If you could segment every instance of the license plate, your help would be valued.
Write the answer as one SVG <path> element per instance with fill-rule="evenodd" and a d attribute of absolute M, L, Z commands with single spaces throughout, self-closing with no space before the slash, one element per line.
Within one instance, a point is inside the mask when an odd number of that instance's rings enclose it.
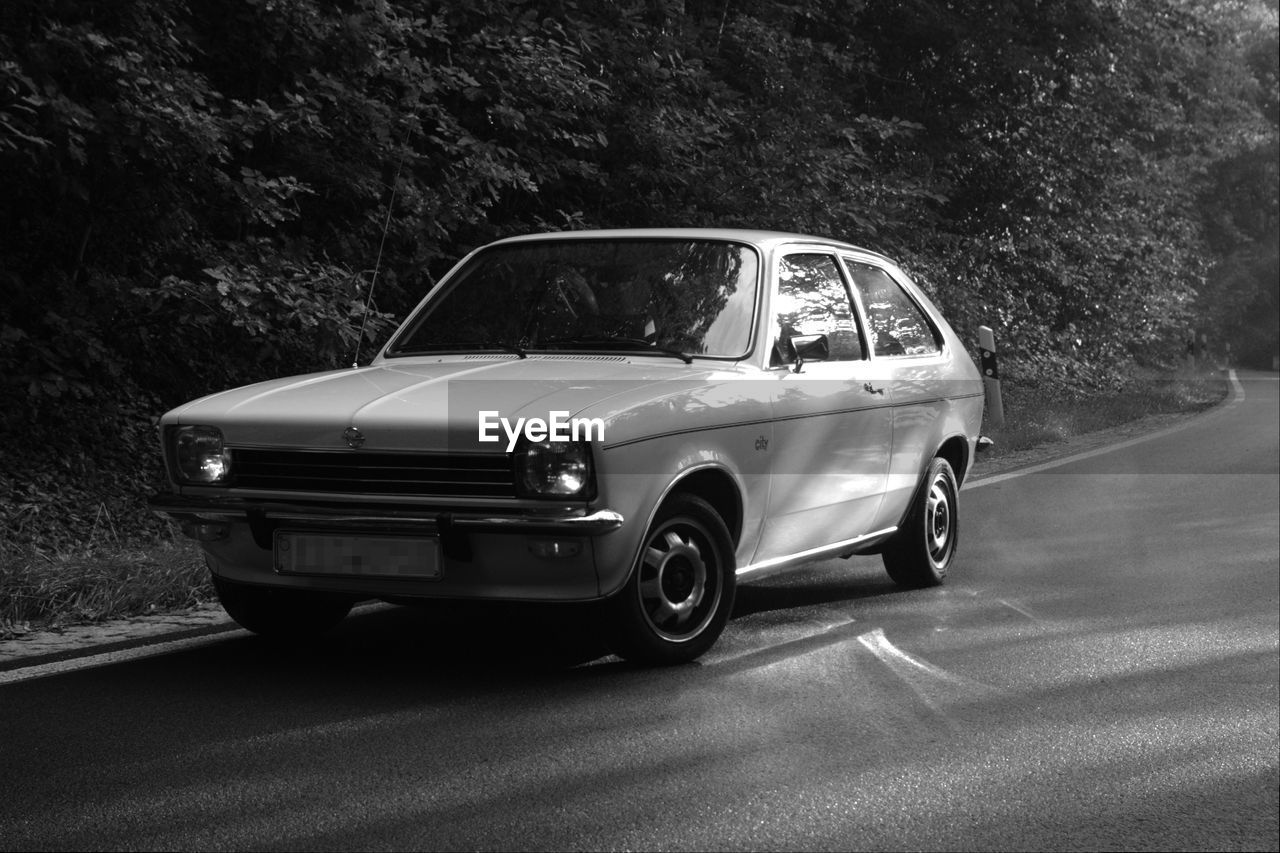
<path fill-rule="evenodd" d="M 275 569 L 281 573 L 363 577 L 418 579 L 434 580 L 442 577 L 438 539 L 407 536 L 344 534 L 320 534 L 284 531 L 277 531 L 274 538 Z"/>

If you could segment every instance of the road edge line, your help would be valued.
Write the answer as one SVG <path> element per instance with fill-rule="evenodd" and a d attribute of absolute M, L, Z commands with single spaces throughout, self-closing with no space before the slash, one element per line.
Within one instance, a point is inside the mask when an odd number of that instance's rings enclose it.
<path fill-rule="evenodd" d="M 141 645 L 127 645 L 101 652 L 79 653 L 93 648 L 88 646 L 54 654 L 69 656 L 42 663 L 34 662 L 27 664 L 21 663 L 0 671 L 0 687 L 25 681 L 89 668 L 151 657 L 217 643 L 230 639 L 253 638 L 255 634 L 228 621 L 198 634 L 171 640 L 156 639 L 153 643 L 144 640 L 167 636 L 163 633 L 140 639 Z M 371 601 L 354 606 L 351 614 L 356 616 L 392 607 L 382 602 Z M 33 661 L 38 661 L 39 657 L 32 656 Z"/>
<path fill-rule="evenodd" d="M 7 685 L 63 673 L 160 655 L 189 648 L 213 644 L 224 640 L 251 636 L 249 631 L 237 628 L 219 632 L 119 649 L 28 666 L 0 672 L 0 686 Z"/>
<path fill-rule="evenodd" d="M 1037 473 L 1064 465 L 1109 453 L 1178 432 L 1198 423 L 1205 418 L 1222 414 L 1236 407 L 1247 397 L 1235 369 L 1228 369 L 1229 397 L 1221 404 L 1205 412 L 1195 415 L 1180 423 L 1143 435 L 1123 440 L 1116 443 L 1076 453 L 1060 458 L 1003 473 L 980 477 L 966 481 L 961 490 L 974 489 Z"/>

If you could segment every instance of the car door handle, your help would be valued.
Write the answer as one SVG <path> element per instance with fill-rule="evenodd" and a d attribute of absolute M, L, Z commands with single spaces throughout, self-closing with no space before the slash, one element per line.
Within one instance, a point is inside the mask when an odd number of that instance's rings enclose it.
<path fill-rule="evenodd" d="M 884 391 L 884 388 L 878 388 L 874 387 L 871 383 L 867 382 L 868 383 L 864 383 L 864 388 L 867 392 L 875 394 L 879 394 L 883 395 Z"/>

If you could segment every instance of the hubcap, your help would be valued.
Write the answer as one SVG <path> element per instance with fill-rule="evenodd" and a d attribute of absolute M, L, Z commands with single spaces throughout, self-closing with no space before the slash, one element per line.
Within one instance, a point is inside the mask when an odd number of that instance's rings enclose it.
<path fill-rule="evenodd" d="M 950 544 L 952 523 L 949 491 L 945 483 L 940 479 L 934 481 L 930 489 L 927 503 L 925 520 L 927 543 L 930 555 L 937 564 L 944 561 Z"/>
<path fill-rule="evenodd" d="M 639 569 L 640 573 L 639 592 L 642 610 L 653 629 L 668 641 L 681 642 L 697 636 L 710 621 L 720 594 L 715 562 L 715 547 L 702 527 L 686 520 L 673 520 L 655 532 L 646 546 Z"/>

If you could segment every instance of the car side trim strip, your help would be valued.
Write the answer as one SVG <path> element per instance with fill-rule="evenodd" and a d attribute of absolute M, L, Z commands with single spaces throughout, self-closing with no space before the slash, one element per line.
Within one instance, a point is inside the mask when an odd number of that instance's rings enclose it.
<path fill-rule="evenodd" d="M 604 445 L 603 450 L 611 450 L 639 443 L 694 433 L 729 429 L 821 417 L 891 408 L 895 405 L 888 402 L 876 405 L 829 410 L 825 411 L 739 421 L 729 423 L 685 428 L 657 433 Z"/>
<path fill-rule="evenodd" d="M 603 445 L 603 450 L 607 451 L 639 443 L 700 432 L 720 430 L 829 416 L 840 415 L 883 409 L 896 409 L 985 396 L 981 393 L 887 402 L 875 405 L 837 409 L 739 421 L 729 423 L 692 427 L 667 431 Z"/>
<path fill-rule="evenodd" d="M 741 577 L 747 574 L 793 562 L 798 562 L 825 555 L 832 555 L 862 545 L 868 544 L 873 540 L 884 538 L 896 532 L 899 527 L 893 526 L 887 528 L 842 541 L 754 563 L 737 569 L 736 574 Z"/>

